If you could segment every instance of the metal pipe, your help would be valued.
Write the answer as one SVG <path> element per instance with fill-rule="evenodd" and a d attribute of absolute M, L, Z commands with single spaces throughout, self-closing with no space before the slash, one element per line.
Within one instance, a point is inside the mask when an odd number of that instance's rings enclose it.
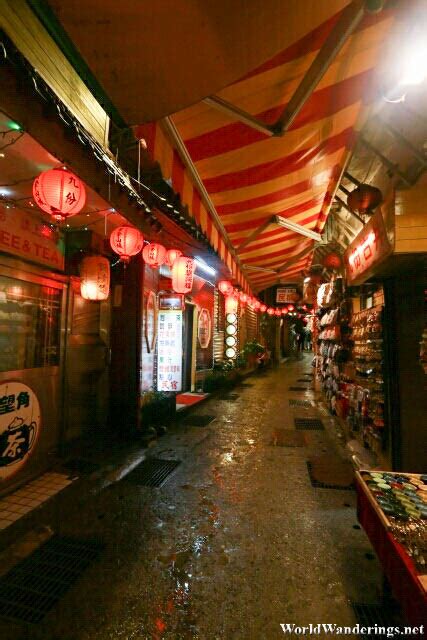
<path fill-rule="evenodd" d="M 398 142 L 407 147 L 423 167 L 427 167 L 427 159 L 420 150 L 416 147 L 396 129 L 388 122 L 384 118 L 377 114 L 377 118 L 381 123 L 391 134 Z"/>
<path fill-rule="evenodd" d="M 204 99 L 203 102 L 227 114 L 232 116 L 250 127 L 270 137 L 273 136 L 273 129 L 269 126 L 235 105 L 217 96 L 211 96 Z"/>
<path fill-rule="evenodd" d="M 366 225 L 364 221 L 360 216 L 350 209 L 350 208 L 339 196 L 335 195 L 335 198 L 338 203 L 343 207 L 360 222 L 364 225 Z"/>
<path fill-rule="evenodd" d="M 357 27 L 363 18 L 365 11 L 365 4 L 364 0 L 353 0 L 342 12 L 340 17 L 308 70 L 279 118 L 273 128 L 274 132 L 276 136 L 282 136 L 287 131 L 318 84 L 326 72 L 332 62 L 344 45 L 348 38 Z"/>
<path fill-rule="evenodd" d="M 387 158 L 375 147 L 362 136 L 360 136 L 359 141 L 369 150 L 373 153 L 378 156 L 382 163 L 393 172 L 397 174 L 407 186 L 411 186 L 412 183 L 405 173 L 402 172 L 397 165 L 396 165 Z"/>
<path fill-rule="evenodd" d="M 199 192 L 205 204 L 216 224 L 221 234 L 226 245 L 239 267 L 241 269 L 241 264 L 236 252 L 229 239 L 228 235 L 218 214 L 202 181 L 187 149 L 175 125 L 170 117 L 166 117 L 161 122 L 174 143 Z"/>

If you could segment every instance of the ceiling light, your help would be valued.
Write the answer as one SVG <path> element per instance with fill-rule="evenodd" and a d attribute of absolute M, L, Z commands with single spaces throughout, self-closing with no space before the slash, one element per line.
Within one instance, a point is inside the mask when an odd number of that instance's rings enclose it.
<path fill-rule="evenodd" d="M 288 219 L 281 216 L 275 216 L 275 221 L 278 225 L 295 232 L 320 242 L 322 238 L 320 234 L 316 232 L 312 231 L 297 223 L 293 222 Z"/>
<path fill-rule="evenodd" d="M 0 153 L 0 158 L 4 158 L 5 157 L 5 153 L 1 152 Z"/>
<path fill-rule="evenodd" d="M 204 262 L 200 257 L 196 256 L 195 258 L 195 262 L 196 266 L 200 268 L 203 271 L 213 276 L 216 275 L 217 271 Z"/>
<path fill-rule="evenodd" d="M 400 84 L 407 86 L 410 85 L 419 85 L 427 78 L 427 44 L 419 38 L 410 46 L 402 57 L 400 67 Z"/>

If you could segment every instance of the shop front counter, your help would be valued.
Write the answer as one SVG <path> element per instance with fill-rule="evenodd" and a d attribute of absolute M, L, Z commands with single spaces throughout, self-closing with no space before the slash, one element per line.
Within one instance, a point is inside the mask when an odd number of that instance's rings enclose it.
<path fill-rule="evenodd" d="M 363 470 L 356 473 L 357 507 L 358 519 L 368 536 L 382 565 L 384 574 L 388 581 L 394 597 L 400 603 L 406 623 L 414 626 L 427 625 L 427 477 L 422 475 Z"/>

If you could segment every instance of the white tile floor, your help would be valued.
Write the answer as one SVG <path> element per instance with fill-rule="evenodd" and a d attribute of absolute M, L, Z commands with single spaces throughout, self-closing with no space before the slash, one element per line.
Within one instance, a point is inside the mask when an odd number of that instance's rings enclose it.
<path fill-rule="evenodd" d="M 45 502 L 73 482 L 67 475 L 53 472 L 49 472 L 30 482 L 15 492 L 6 497 L 0 501 L 0 529 L 4 529 L 17 520 Z"/>

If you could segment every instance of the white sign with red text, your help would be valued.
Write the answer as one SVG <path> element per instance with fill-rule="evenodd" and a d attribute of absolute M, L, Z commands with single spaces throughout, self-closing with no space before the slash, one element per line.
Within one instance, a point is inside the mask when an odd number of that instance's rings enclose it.
<path fill-rule="evenodd" d="M 183 312 L 179 310 L 161 310 L 158 314 L 158 325 L 157 387 L 157 391 L 181 391 L 182 387 L 182 370 L 183 356 L 182 343 L 183 321 Z"/>

